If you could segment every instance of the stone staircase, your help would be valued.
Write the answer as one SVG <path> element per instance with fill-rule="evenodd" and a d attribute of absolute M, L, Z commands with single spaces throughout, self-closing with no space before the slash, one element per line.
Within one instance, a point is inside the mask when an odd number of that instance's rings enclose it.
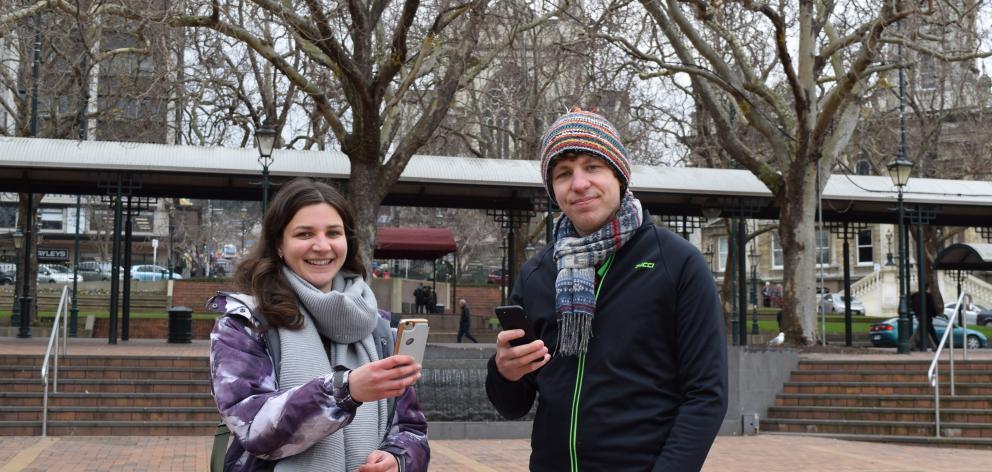
<path fill-rule="evenodd" d="M 762 432 L 780 434 L 817 435 L 842 439 L 992 449 L 992 360 L 955 361 L 956 396 L 950 397 L 947 360 L 941 363 L 941 438 L 935 437 L 934 391 L 927 381 L 928 360 L 808 360 L 802 360 L 761 422 Z"/>
<path fill-rule="evenodd" d="M 58 394 L 49 390 L 48 434 L 55 436 L 103 436 L 212 435 L 220 417 L 210 394 L 208 365 L 206 357 L 147 357 L 71 356 L 60 360 Z M 40 376 L 41 356 L 0 355 L 0 436 L 35 436 L 41 434 L 43 386 Z"/>

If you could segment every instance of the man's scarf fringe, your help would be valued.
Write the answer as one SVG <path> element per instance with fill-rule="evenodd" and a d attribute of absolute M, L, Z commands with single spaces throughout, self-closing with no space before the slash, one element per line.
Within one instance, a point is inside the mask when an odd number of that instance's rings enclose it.
<path fill-rule="evenodd" d="M 615 216 L 594 233 L 580 237 L 571 221 L 563 214 L 556 224 L 554 257 L 558 270 L 555 286 L 556 292 L 556 310 L 558 318 L 558 341 L 557 352 L 568 357 L 587 352 L 592 333 L 592 322 L 595 314 L 596 298 L 595 294 L 596 268 L 627 241 L 641 225 L 643 216 L 641 203 L 628 190 L 623 197 L 620 208 Z"/>

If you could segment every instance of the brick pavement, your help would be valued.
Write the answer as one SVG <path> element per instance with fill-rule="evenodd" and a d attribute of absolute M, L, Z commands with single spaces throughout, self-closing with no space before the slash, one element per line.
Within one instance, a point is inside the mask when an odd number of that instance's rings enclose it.
<path fill-rule="evenodd" d="M 741 471 L 784 472 L 802 471 L 879 472 L 986 472 L 992 463 L 992 451 L 925 447 L 841 441 L 821 438 L 766 435 L 755 437 L 718 437 L 704 468 L 704 472 Z M 207 470 L 211 437 L 0 437 L 0 472 L 73 471 L 191 471 Z M 447 472 L 513 472 L 526 470 L 529 447 L 528 440 L 451 440 L 432 442 L 433 450 L 432 471 Z M 209 348 L 207 341 L 195 341 L 190 344 L 169 344 L 161 340 L 133 340 L 110 345 L 103 339 L 70 339 L 69 355 L 174 356 L 206 356 Z M 928 359 L 930 354 L 913 352 L 911 356 L 895 356 L 893 349 L 866 350 L 859 353 L 806 353 L 801 357 L 815 359 Z M 0 354 L 43 354 L 47 345 L 47 339 L 0 338 Z M 973 359 L 992 359 L 992 350 L 987 349 L 970 353 Z"/>
<path fill-rule="evenodd" d="M 822 438 L 763 435 L 754 437 L 718 437 L 703 469 L 704 472 L 746 471 L 779 472 L 986 472 L 992 462 L 992 451 L 951 449 L 841 441 Z M 2 437 L 0 441 L 0 472 L 91 471 L 198 471 L 207 469 L 211 437 Z M 433 457 L 430 470 L 440 472 L 517 472 L 526 470 L 530 443 L 525 440 L 450 440 L 432 442 Z"/>

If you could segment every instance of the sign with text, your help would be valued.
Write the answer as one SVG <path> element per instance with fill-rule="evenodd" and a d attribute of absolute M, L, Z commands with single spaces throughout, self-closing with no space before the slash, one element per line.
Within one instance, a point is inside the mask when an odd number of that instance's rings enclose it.
<path fill-rule="evenodd" d="M 37 256 L 39 260 L 68 260 L 68 249 L 42 248 L 37 248 Z"/>

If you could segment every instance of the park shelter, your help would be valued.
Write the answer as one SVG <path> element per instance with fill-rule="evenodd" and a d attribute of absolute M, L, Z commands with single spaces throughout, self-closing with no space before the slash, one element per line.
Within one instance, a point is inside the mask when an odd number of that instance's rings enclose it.
<path fill-rule="evenodd" d="M 395 259 L 428 260 L 434 261 L 450 253 L 455 253 L 455 263 L 453 267 L 457 268 L 457 248 L 452 231 L 447 228 L 405 227 L 378 227 L 376 237 L 376 245 L 373 255 L 376 259 Z M 457 290 L 457 277 L 452 276 L 452 300 L 456 299 L 455 294 Z M 435 263 L 432 278 L 433 287 L 436 289 L 437 270 Z"/>

